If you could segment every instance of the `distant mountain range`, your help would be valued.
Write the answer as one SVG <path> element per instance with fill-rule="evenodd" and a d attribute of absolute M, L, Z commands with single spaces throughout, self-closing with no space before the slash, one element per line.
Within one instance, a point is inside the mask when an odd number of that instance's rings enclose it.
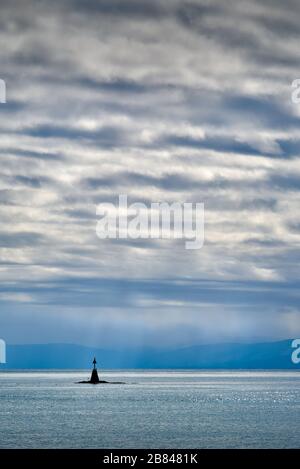
<path fill-rule="evenodd" d="M 85 369 L 90 368 L 93 357 L 96 356 L 99 364 L 99 368 L 112 368 L 117 369 L 132 368 L 155 369 L 296 369 L 300 370 L 300 366 L 292 363 L 291 358 L 292 350 L 291 345 L 292 339 L 278 342 L 243 344 L 225 344 L 203 345 L 180 348 L 158 350 L 149 348 L 137 349 L 108 350 L 68 344 L 15 345 L 7 345 L 7 365 L 0 365 L 0 369 Z"/>

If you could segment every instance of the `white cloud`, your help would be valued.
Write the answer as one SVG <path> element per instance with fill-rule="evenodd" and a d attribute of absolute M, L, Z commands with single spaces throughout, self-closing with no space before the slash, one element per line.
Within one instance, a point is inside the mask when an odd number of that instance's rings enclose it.
<path fill-rule="evenodd" d="M 146 2 L 135 15 L 117 10 L 93 11 L 84 5 L 79 12 L 71 1 L 22 4 L 18 1 L 1 8 L 1 60 L 8 90 L 8 104 L 0 108 L 1 152 L 0 188 L 2 231 L 0 257 L 4 265 L 0 273 L 4 293 L 12 279 L 21 290 L 28 279 L 47 283 L 62 278 L 90 278 L 153 279 L 178 278 L 268 282 L 293 281 L 298 270 L 299 222 L 297 218 L 300 172 L 298 127 L 299 109 L 290 104 L 290 83 L 298 74 L 299 37 L 296 15 L 283 5 L 270 6 L 257 1 L 227 2 L 182 2 L 178 0 L 169 5 L 162 2 Z M 114 201 L 120 192 L 128 193 L 133 201 L 196 201 L 205 203 L 207 224 L 205 247 L 197 253 L 188 252 L 177 242 L 157 242 L 152 244 L 99 242 L 95 233 L 95 205 L 104 201 Z M 178 300 L 149 298 L 161 305 L 162 311 Z M 46 303 L 53 300 L 40 288 L 40 301 Z M 27 236 L 25 245 L 21 233 L 34 233 L 32 240 Z M 150 14 L 145 5 L 156 10 Z"/>

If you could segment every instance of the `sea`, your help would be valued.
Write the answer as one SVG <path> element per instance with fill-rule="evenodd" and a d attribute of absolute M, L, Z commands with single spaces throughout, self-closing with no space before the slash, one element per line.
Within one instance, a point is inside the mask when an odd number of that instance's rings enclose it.
<path fill-rule="evenodd" d="M 300 448 L 300 371 L 195 371 L 141 370 L 101 371 L 101 379 L 113 382 L 122 382 L 126 384 L 103 384 L 99 385 L 77 384 L 80 380 L 89 379 L 89 371 L 0 372 L 0 448 L 7 448 L 177 448 Z"/>

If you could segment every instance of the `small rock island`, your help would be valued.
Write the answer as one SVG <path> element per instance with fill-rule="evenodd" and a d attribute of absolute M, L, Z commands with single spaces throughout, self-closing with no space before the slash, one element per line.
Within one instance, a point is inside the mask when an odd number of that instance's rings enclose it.
<path fill-rule="evenodd" d="M 95 385 L 100 384 L 126 384 L 122 382 L 109 382 L 104 380 L 100 380 L 99 378 L 98 371 L 96 365 L 97 365 L 97 361 L 95 357 L 94 358 L 93 362 L 93 367 L 90 380 L 85 381 L 81 381 L 77 384 L 91 384 Z"/>

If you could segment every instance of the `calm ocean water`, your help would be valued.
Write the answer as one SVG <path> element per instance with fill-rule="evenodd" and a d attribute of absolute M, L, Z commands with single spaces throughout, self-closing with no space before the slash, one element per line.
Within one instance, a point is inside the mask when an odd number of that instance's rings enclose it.
<path fill-rule="evenodd" d="M 48 372 L 0 373 L 0 448 L 137 448 L 141 447 L 150 448 L 300 448 L 300 372 L 230 372 L 184 371 L 180 372 L 158 371 L 134 371 L 106 372 L 101 374 L 102 379 L 127 382 L 123 385 L 80 385 L 75 382 L 88 377 L 90 372 Z"/>

